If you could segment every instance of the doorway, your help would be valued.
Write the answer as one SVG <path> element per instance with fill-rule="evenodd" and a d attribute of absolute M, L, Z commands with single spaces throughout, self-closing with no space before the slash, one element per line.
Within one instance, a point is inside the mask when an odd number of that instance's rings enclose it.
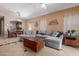
<path fill-rule="evenodd" d="M 0 16 L 0 37 L 3 37 L 4 35 L 4 16 Z"/>

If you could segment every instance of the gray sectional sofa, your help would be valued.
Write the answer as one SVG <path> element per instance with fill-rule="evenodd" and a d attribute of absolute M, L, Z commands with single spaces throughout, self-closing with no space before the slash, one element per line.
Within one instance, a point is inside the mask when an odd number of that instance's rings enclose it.
<path fill-rule="evenodd" d="M 49 47 L 58 49 L 62 49 L 63 36 L 63 33 L 59 32 L 53 32 L 49 34 L 42 33 L 44 34 L 40 34 L 37 36 L 43 37 L 45 42 L 45 45 Z"/>
<path fill-rule="evenodd" d="M 28 35 L 26 34 L 18 36 L 19 40 L 20 39 L 30 36 L 29 37 L 31 36 L 36 37 L 34 36 L 39 36 L 39 37 L 43 38 L 44 41 L 46 46 L 53 48 L 60 49 L 62 49 L 63 36 L 63 33 L 59 32 L 46 33 L 43 33 L 39 32 L 41 33 L 32 34 Z"/>

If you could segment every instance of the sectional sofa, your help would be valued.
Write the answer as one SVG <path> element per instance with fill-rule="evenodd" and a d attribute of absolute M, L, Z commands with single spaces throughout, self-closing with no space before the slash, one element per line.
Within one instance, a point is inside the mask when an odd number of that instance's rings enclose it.
<path fill-rule="evenodd" d="M 18 38 L 21 39 L 27 37 L 33 37 L 37 36 L 43 38 L 43 42 L 44 41 L 46 46 L 49 47 L 59 49 L 59 50 L 62 49 L 63 36 L 63 33 L 61 32 L 50 32 L 52 33 L 44 32 L 45 33 L 40 32 L 35 34 L 34 32 L 34 34 L 32 33 L 28 35 L 29 34 L 19 35 Z"/>

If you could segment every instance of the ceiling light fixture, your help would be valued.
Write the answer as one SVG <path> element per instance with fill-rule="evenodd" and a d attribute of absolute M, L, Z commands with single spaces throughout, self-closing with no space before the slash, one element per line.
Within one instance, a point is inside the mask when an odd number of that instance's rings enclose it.
<path fill-rule="evenodd" d="M 20 12 L 19 11 L 16 12 L 17 14 L 18 19 L 20 16 Z"/>
<path fill-rule="evenodd" d="M 20 12 L 18 11 L 16 12 L 17 16 L 17 21 L 21 21 L 20 16 L 21 18 Z"/>
<path fill-rule="evenodd" d="M 41 8 L 46 9 L 47 9 L 47 8 L 46 4 L 42 3 L 41 6 Z"/>

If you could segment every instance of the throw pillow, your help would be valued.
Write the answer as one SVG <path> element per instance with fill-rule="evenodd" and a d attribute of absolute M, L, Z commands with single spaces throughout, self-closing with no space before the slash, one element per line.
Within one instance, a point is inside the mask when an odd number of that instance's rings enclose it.
<path fill-rule="evenodd" d="M 59 34 L 55 37 L 60 37 L 63 33 L 59 32 Z"/>
<path fill-rule="evenodd" d="M 55 32 L 52 32 L 48 35 L 53 36 L 53 33 Z"/>
<path fill-rule="evenodd" d="M 60 33 L 56 32 L 55 32 L 51 35 L 54 37 L 55 37 Z"/>

